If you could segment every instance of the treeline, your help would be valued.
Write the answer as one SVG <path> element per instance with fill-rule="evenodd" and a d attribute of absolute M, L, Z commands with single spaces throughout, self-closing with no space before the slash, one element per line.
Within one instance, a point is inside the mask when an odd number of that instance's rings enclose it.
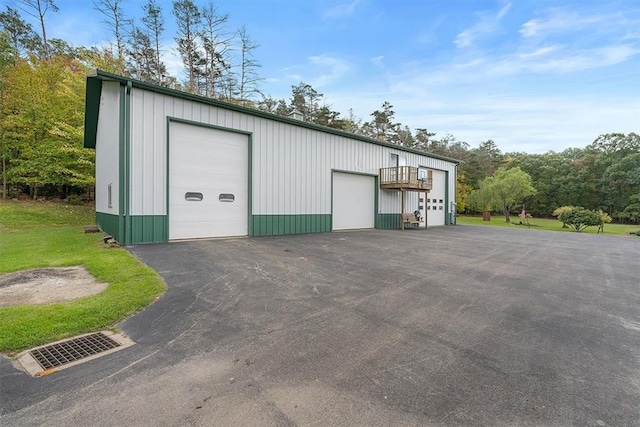
<path fill-rule="evenodd" d="M 482 203 L 466 203 L 467 190 L 478 188 L 483 179 L 491 176 L 502 166 L 507 169 L 518 168 L 529 175 L 536 193 L 522 199 L 527 211 L 535 216 L 549 217 L 558 208 L 564 206 L 578 206 L 594 211 L 601 210 L 607 213 L 616 221 L 636 223 L 640 222 L 640 135 L 635 133 L 623 134 L 616 133 L 601 135 L 584 148 L 570 148 L 558 153 L 552 151 L 542 154 L 531 154 L 519 152 L 502 153 L 498 150 L 485 150 L 486 156 L 480 156 L 477 149 L 468 150 L 459 158 L 467 162 L 460 167 L 461 174 L 458 181 L 462 183 L 458 196 L 464 198 L 463 205 L 467 210 L 478 212 L 483 211 Z M 440 154 L 452 153 L 445 149 Z"/>
<path fill-rule="evenodd" d="M 460 212 L 483 210 L 469 204 L 468 195 L 502 166 L 507 169 L 518 167 L 531 176 L 536 193 L 525 200 L 528 212 L 538 216 L 549 216 L 557 207 L 568 205 L 604 210 L 618 221 L 640 222 L 640 138 L 635 133 L 602 135 L 586 147 L 542 154 L 502 153 L 494 141 L 488 139 L 474 147 L 450 134 L 438 136 L 424 127 L 413 130 L 396 120 L 392 104 L 385 101 L 364 120 L 350 111 L 345 115 L 332 109 L 322 94 L 304 81 L 293 87 L 289 98 L 275 98 L 263 93 L 260 65 L 253 55 L 260 45 L 250 37 L 247 28 L 229 29 L 229 15 L 217 9 L 213 1 L 174 0 L 170 10 L 163 10 L 155 0 L 148 0 L 142 4 L 125 0 L 93 0 L 94 8 L 102 17 L 112 43 L 107 46 L 73 46 L 64 40 L 47 38 L 47 21 L 52 13 L 60 13 L 53 0 L 16 0 L 16 8 L 8 7 L 0 13 L 0 148 L 3 198 L 26 192 L 35 198 L 41 196 L 64 197 L 70 194 L 90 193 L 94 183 L 94 151 L 82 148 L 85 79 L 88 70 L 96 68 L 156 84 L 285 116 L 298 112 L 305 121 L 464 161 L 458 169 L 457 205 Z M 165 63 L 167 39 L 173 40 L 182 61 L 182 75 L 171 75 Z M 176 32 L 169 35 L 164 31 L 168 19 L 174 19 Z M 139 20 L 130 19 L 134 6 L 142 13 Z"/>

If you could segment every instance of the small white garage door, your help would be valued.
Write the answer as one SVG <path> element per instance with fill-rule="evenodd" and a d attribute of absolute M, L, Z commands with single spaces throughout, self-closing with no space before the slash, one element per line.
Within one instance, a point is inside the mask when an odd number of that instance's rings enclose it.
<path fill-rule="evenodd" d="M 375 181 L 374 177 L 362 175 L 335 172 L 333 175 L 333 210 L 332 214 L 333 230 L 373 228 L 375 223 Z"/>
<path fill-rule="evenodd" d="M 427 227 L 445 225 L 445 215 L 447 207 L 445 197 L 446 173 L 443 171 L 438 171 L 434 170 L 433 175 L 432 190 L 427 195 L 426 211 L 427 219 Z"/>
<path fill-rule="evenodd" d="M 169 141 L 169 239 L 182 239 L 212 237 L 241 236 L 248 234 L 248 136 L 241 134 L 175 122 L 170 124 Z"/>

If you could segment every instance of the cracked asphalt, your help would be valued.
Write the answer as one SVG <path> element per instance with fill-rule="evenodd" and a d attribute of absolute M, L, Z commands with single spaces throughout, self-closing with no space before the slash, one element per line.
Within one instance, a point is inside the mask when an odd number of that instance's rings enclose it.
<path fill-rule="evenodd" d="M 15 369 L 9 359 L 0 357 L 0 426 L 52 425 L 157 426 L 186 425 L 308 426 L 447 425 L 527 426 L 531 425 L 640 426 L 640 238 L 485 227 L 459 226 L 406 231 L 380 230 L 224 240 L 210 240 L 135 246 L 129 250 L 160 273 L 168 285 L 167 293 L 151 306 L 118 326 L 138 344 L 118 352 L 38 379 Z"/>

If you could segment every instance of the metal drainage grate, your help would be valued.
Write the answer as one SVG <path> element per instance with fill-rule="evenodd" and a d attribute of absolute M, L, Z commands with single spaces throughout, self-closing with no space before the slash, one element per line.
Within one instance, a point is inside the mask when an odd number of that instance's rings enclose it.
<path fill-rule="evenodd" d="M 36 349 L 29 351 L 29 353 L 38 363 L 45 370 L 61 366 L 120 346 L 121 344 L 102 333 L 96 333 Z"/>

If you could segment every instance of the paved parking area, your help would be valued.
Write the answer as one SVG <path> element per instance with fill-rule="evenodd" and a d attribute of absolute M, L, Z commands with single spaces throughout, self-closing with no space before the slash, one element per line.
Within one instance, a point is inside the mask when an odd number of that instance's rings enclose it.
<path fill-rule="evenodd" d="M 14 370 L 6 359 L 0 360 L 0 420 L 2 425 L 364 425 L 640 425 L 640 239 L 501 228 L 458 226 L 400 232 L 380 230 L 229 240 L 196 241 L 132 247 L 132 252 L 163 275 L 170 289 L 152 306 L 123 323 L 120 328 L 138 343 L 131 348 L 36 380 Z"/>

